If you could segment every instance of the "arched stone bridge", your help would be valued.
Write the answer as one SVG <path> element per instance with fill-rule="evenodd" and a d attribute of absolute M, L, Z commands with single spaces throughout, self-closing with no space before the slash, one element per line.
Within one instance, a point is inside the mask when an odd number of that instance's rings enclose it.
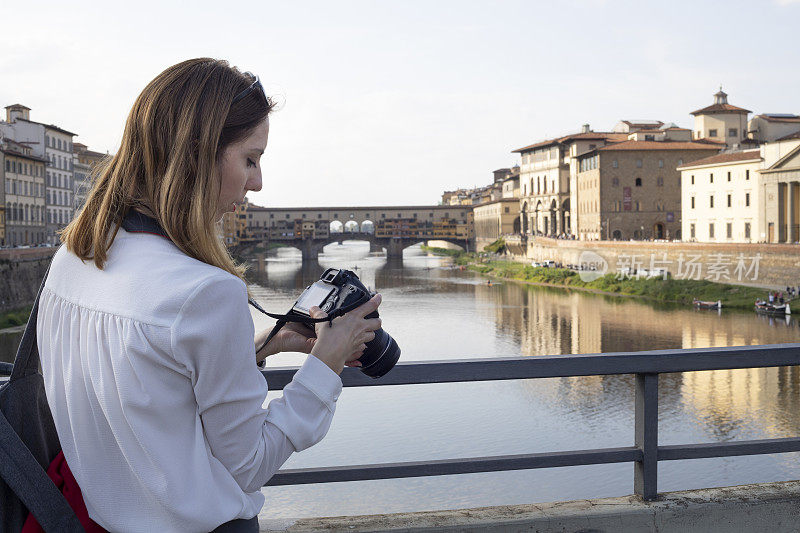
<path fill-rule="evenodd" d="M 385 248 L 388 259 L 402 258 L 403 250 L 418 243 L 430 240 L 445 241 L 459 246 L 465 249 L 469 249 L 470 245 L 466 239 L 459 239 L 444 237 L 376 237 L 373 233 L 357 232 L 345 232 L 341 233 L 331 233 L 327 238 L 313 239 L 298 239 L 282 241 L 276 241 L 300 250 L 304 260 L 316 259 L 323 248 L 329 244 L 351 240 L 366 241 L 370 243 L 370 252 L 382 252 Z"/>
<path fill-rule="evenodd" d="M 473 247 L 469 239 L 470 206 L 391 206 L 295 208 L 268 208 L 249 204 L 237 215 L 246 220 L 246 230 L 251 239 L 281 243 L 299 249 L 304 259 L 316 259 L 323 247 L 329 244 L 346 240 L 360 240 L 370 242 L 371 251 L 386 250 L 387 258 L 401 258 L 404 249 L 417 243 L 432 240 L 446 241 L 468 249 Z M 332 227 L 341 231 L 331 231 Z"/>

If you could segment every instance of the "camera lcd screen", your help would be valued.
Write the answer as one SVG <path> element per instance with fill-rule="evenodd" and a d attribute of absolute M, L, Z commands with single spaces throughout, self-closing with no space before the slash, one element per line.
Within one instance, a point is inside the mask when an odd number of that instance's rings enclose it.
<path fill-rule="evenodd" d="M 316 306 L 320 306 L 330 294 L 334 291 L 335 287 L 325 283 L 315 282 L 300 296 L 293 309 L 308 315 L 311 307 Z"/>

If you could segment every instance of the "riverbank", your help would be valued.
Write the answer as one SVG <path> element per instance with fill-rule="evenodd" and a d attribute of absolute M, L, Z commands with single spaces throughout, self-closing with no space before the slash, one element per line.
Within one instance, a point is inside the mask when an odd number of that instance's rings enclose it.
<path fill-rule="evenodd" d="M 523 263 L 509 261 L 487 260 L 474 254 L 461 251 L 430 247 L 423 247 L 424 251 L 453 258 L 456 263 L 486 276 L 532 284 L 569 289 L 585 290 L 613 295 L 639 297 L 656 301 L 681 303 L 691 305 L 694 298 L 705 301 L 721 301 L 723 308 L 752 310 L 756 298 L 766 298 L 766 289 L 739 285 L 717 283 L 705 280 L 664 278 L 638 279 L 631 277 L 620 278 L 615 274 L 607 274 L 592 281 L 583 281 L 578 272 L 563 268 L 534 267 Z"/>
<path fill-rule="evenodd" d="M 0 314 L 0 333 L 6 332 L 4 330 L 11 328 L 15 331 L 21 326 L 24 326 L 27 322 L 29 316 L 33 306 L 26 306 L 21 308 Z"/>

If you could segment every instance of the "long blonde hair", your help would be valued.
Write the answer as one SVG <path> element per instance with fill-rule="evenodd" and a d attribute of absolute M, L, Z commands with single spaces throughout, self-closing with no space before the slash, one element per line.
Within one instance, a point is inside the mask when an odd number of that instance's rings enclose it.
<path fill-rule="evenodd" d="M 217 234 L 215 215 L 221 184 L 216 167 L 218 158 L 227 146 L 245 137 L 266 118 L 275 105 L 258 87 L 233 105 L 234 97 L 249 87 L 255 80 L 224 61 L 207 58 L 186 60 L 168 68 L 149 83 L 136 100 L 127 119 L 119 152 L 94 168 L 91 188 L 84 208 L 62 231 L 60 237 L 69 250 L 84 260 L 92 260 L 101 270 L 124 217 L 131 208 L 139 208 L 156 218 L 174 244 L 189 256 L 227 271 L 243 279 L 245 267 L 235 262 Z"/>

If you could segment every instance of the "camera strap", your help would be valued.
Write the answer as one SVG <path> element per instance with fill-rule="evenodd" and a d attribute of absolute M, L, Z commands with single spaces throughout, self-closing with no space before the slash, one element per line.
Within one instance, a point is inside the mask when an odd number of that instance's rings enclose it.
<path fill-rule="evenodd" d="M 334 319 L 360 306 L 366 302 L 357 302 L 339 309 L 335 313 L 322 318 L 313 318 L 295 314 L 279 314 L 269 313 L 256 302 L 252 298 L 248 298 L 248 303 L 256 309 L 266 315 L 277 320 L 276 324 L 270 332 L 262 345 L 256 349 L 256 353 L 260 352 L 285 325 L 290 322 L 295 322 L 307 324 L 326 322 L 331 326 Z"/>

